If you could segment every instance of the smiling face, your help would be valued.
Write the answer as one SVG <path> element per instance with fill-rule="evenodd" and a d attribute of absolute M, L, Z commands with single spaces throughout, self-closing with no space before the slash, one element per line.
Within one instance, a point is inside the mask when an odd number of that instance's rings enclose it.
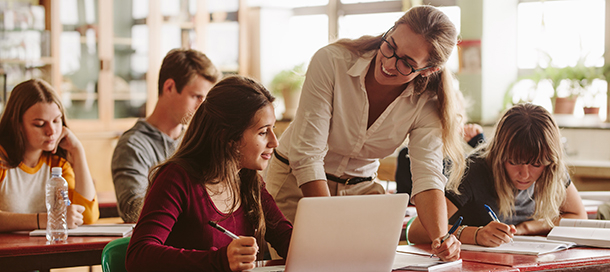
<path fill-rule="evenodd" d="M 521 190 L 528 189 L 532 185 L 539 179 L 546 167 L 546 166 L 538 164 L 523 164 L 517 163 L 511 161 L 503 162 L 507 174 L 510 180 L 516 189 Z"/>
<path fill-rule="evenodd" d="M 394 48 L 396 56 L 407 61 L 414 69 L 420 69 L 428 66 L 429 50 L 429 44 L 424 40 L 423 36 L 413 32 L 409 26 L 405 24 L 398 24 L 395 28 L 390 31 L 385 37 L 390 46 Z M 374 62 L 375 66 L 374 73 L 375 80 L 380 84 L 393 86 L 402 85 L 411 81 L 420 74 L 427 75 L 434 71 L 438 70 L 438 68 L 432 68 L 413 73 L 407 76 L 400 74 L 396 68 L 396 62 L 399 61 L 396 57 L 388 58 L 383 55 L 378 49 Z M 389 45 L 383 41 L 382 46 Z"/>
<path fill-rule="evenodd" d="M 244 131 L 240 144 L 240 163 L 242 168 L 254 170 L 261 170 L 265 169 L 273 153 L 274 148 L 278 146 L 278 141 L 273 131 L 274 126 L 276 121 L 273 106 L 270 104 L 258 110 L 253 118 L 253 124 Z"/>
<path fill-rule="evenodd" d="M 63 124 L 62 119 L 62 114 L 57 104 L 51 103 L 39 102 L 26 110 L 22 118 L 22 131 L 26 138 L 26 151 L 36 151 L 40 150 L 45 151 L 52 151 L 57 144 L 57 141 L 62 131 Z"/>

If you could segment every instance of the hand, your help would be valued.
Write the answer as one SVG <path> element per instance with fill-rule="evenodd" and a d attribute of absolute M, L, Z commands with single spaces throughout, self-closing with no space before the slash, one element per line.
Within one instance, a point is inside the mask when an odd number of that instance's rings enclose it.
<path fill-rule="evenodd" d="M 432 246 L 432 252 L 439 257 L 442 261 L 454 261 L 460 259 L 460 249 L 461 243 L 454 235 L 450 235 L 441 245 L 441 237 L 436 238 L 432 243 L 431 248 Z"/>
<path fill-rule="evenodd" d="M 463 136 L 465 141 L 467 142 L 477 135 L 483 133 L 483 129 L 480 125 L 476 124 L 467 124 L 463 126 L 463 132 L 464 132 Z"/>
<path fill-rule="evenodd" d="M 486 246 L 491 247 L 496 247 L 501 245 L 501 244 L 510 242 L 513 237 L 517 232 L 517 228 L 513 225 L 508 225 L 500 222 L 492 221 L 487 225 L 479 230 L 476 235 L 476 241 L 478 245 Z"/>
<path fill-rule="evenodd" d="M 75 204 L 71 204 L 71 205 L 67 207 L 67 224 L 69 229 L 73 229 L 78 227 L 78 226 L 83 224 L 83 214 L 81 214 L 85 211 L 85 207 L 81 205 Z"/>
<path fill-rule="evenodd" d="M 83 148 L 81 143 L 72 131 L 68 128 L 64 126 L 57 142 L 58 142 L 57 146 L 55 148 L 51 153 L 55 154 L 59 146 L 65 150 L 70 154 L 73 154 L 79 150 Z"/>
<path fill-rule="evenodd" d="M 227 255 L 231 271 L 240 271 L 253 269 L 255 267 L 256 255 L 258 251 L 258 246 L 254 237 L 248 237 L 240 236 L 239 239 L 235 239 L 228 245 L 227 250 Z"/>

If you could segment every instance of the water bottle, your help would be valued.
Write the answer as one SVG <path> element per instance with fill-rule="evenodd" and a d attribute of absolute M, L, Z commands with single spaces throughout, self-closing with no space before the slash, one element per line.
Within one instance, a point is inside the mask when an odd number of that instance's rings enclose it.
<path fill-rule="evenodd" d="M 62 176 L 62 167 L 53 167 L 52 170 L 51 177 L 46 184 L 46 198 L 47 218 L 46 237 L 49 243 L 65 242 L 68 236 L 67 219 L 67 208 L 70 204 L 70 201 L 68 197 L 68 183 Z"/>

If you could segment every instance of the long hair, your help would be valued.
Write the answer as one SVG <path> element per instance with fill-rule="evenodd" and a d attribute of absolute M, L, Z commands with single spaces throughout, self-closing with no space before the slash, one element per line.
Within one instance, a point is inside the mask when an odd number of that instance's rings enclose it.
<path fill-rule="evenodd" d="M 170 164 L 176 164 L 182 167 L 193 181 L 199 184 L 216 184 L 225 182 L 233 200 L 231 211 L 241 202 L 248 221 L 255 227 L 257 240 L 262 241 L 265 234 L 265 218 L 261 203 L 261 191 L 262 181 L 256 170 L 241 168 L 239 150 L 240 144 L 244 131 L 253 124 L 255 115 L 259 110 L 273 102 L 274 98 L 265 87 L 251 79 L 240 76 L 230 76 L 217 83 L 209 92 L 206 98 L 194 115 L 176 152 L 165 162 L 152 169 L 149 180 L 151 185 L 163 168 Z M 231 216 L 232 212 L 226 216 Z"/>
<path fill-rule="evenodd" d="M 497 194 L 500 213 L 506 216 L 511 216 L 514 211 L 514 196 L 517 191 L 510 179 L 504 166 L 504 162 L 511 161 L 521 164 L 537 164 L 546 166 L 540 177 L 535 183 L 534 197 L 536 205 L 533 219 L 543 219 L 553 227 L 552 220 L 558 216 L 561 204 L 565 201 L 566 195 L 565 183 L 569 177 L 563 157 L 563 150 L 559 128 L 550 113 L 542 107 L 528 103 L 516 105 L 509 109 L 497 124 L 494 136 L 488 143 L 481 155 L 492 169 Z"/>
<path fill-rule="evenodd" d="M 67 126 L 65 118 L 65 110 L 58 96 L 51 85 L 40 79 L 32 79 L 23 82 L 14 87 L 9 97 L 3 114 L 0 120 L 0 146 L 5 150 L 5 154 L 0 151 L 0 167 L 5 169 L 17 167 L 23 160 L 27 140 L 22 128 L 23 122 L 23 116 L 28 109 L 38 103 L 55 103 L 62 114 L 61 119 L 63 126 Z M 65 159 L 67 153 L 64 149 L 58 148 L 56 154 Z"/>
<path fill-rule="evenodd" d="M 437 97 L 439 104 L 438 111 L 441 121 L 443 132 L 443 153 L 452 160 L 452 164 L 448 172 L 450 176 L 447 189 L 457 192 L 465 167 L 464 153 L 461 141 L 462 141 L 461 119 L 466 118 L 461 114 L 459 102 L 455 100 L 458 90 L 454 88 L 453 75 L 445 65 L 451 53 L 457 42 L 457 30 L 446 15 L 436 8 L 428 5 L 412 7 L 399 19 L 395 23 L 391 31 L 396 31 L 396 27 L 401 24 L 406 24 L 414 32 L 422 36 L 427 42 L 430 48 L 427 66 L 440 67 L 439 71 L 427 77 L 417 76 L 413 81 L 415 93 L 420 94 L 428 91 Z M 361 56 L 368 52 L 379 49 L 382 41 L 382 35 L 377 36 L 364 36 L 354 40 L 344 39 L 335 42 L 356 54 Z"/>

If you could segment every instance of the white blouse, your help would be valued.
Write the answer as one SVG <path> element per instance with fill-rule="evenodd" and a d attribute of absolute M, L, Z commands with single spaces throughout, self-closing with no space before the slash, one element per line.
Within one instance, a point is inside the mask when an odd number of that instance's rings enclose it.
<path fill-rule="evenodd" d="M 443 190 L 447 179 L 442 173 L 443 164 L 441 123 L 438 112 L 438 100 L 428 92 L 421 95 L 414 95 L 412 83 L 395 99 L 371 126 L 367 129 L 369 106 L 364 80 L 375 51 L 368 53 L 361 57 L 338 45 L 331 44 L 317 51 L 313 57 L 307 71 L 298 109 L 295 118 L 281 137 L 278 152 L 287 157 L 299 186 L 314 180 L 326 180 L 325 172 L 336 176 L 348 175 L 362 177 L 375 176 L 379 166 L 379 159 L 390 155 L 409 137 L 409 149 L 413 180 L 413 195 L 426 190 L 435 189 Z"/>

